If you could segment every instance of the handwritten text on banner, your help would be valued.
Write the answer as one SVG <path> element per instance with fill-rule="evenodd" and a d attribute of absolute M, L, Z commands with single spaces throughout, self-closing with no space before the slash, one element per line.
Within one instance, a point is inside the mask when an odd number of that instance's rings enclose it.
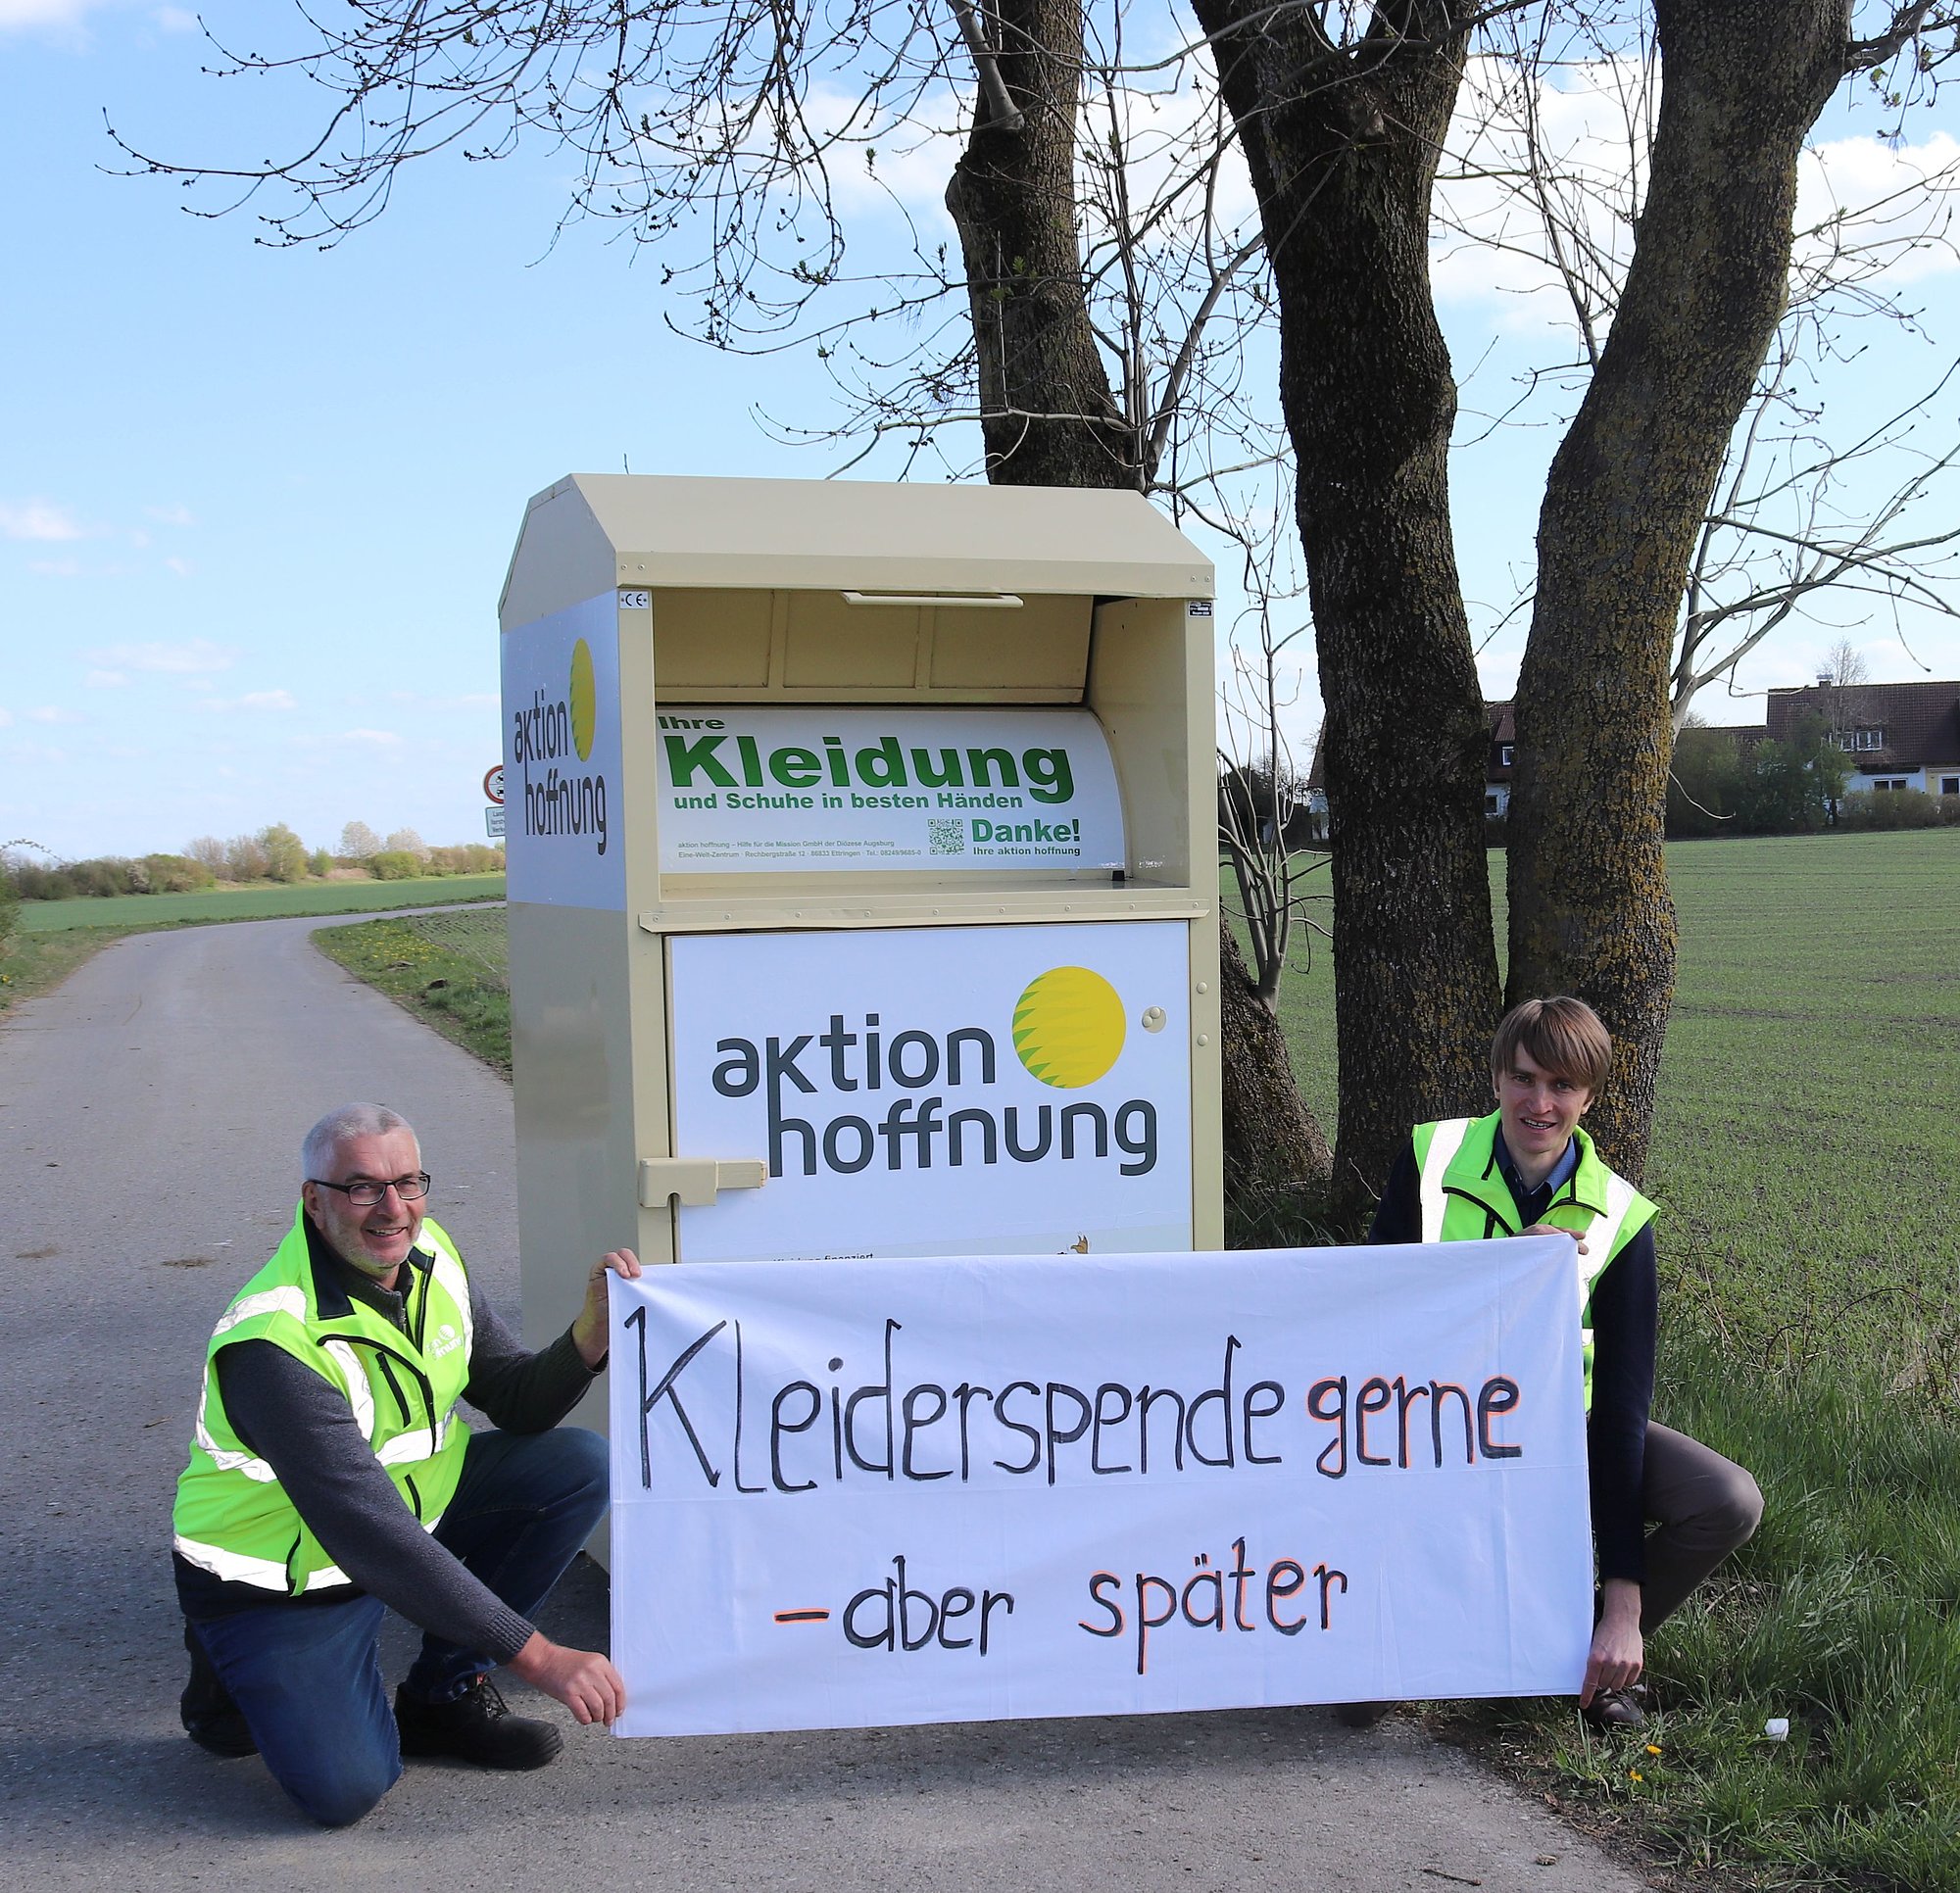
<path fill-rule="evenodd" d="M 619 1733 L 670 1734 L 1198 1709 L 1243 1705 L 1571 1692 L 1583 1673 L 1591 1619 L 1591 1568 L 1577 1306 L 1570 1241 L 1538 1238 L 1449 1246 L 1171 1255 L 682 1265 L 612 1286 L 613 1651 L 632 1698 Z"/>

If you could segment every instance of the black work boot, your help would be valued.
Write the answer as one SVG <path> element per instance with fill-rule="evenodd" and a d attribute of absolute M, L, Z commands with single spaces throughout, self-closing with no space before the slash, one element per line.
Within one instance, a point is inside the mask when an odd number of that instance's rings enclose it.
<path fill-rule="evenodd" d="M 223 1684 L 190 1624 L 185 1624 L 184 1642 L 191 1659 L 190 1677 L 180 1697 L 180 1720 L 188 1735 L 207 1751 L 224 1758 L 238 1758 L 258 1753 L 257 1744 L 243 1716 Z"/>
<path fill-rule="evenodd" d="M 1592 1702 L 1580 1713 L 1589 1725 L 1602 1732 L 1639 1729 L 1646 1725 L 1645 1706 L 1649 1694 L 1644 1684 L 1636 1683 L 1622 1690 L 1603 1689 L 1596 1691 Z"/>
<path fill-rule="evenodd" d="M 1395 1706 L 1392 1702 L 1369 1701 L 1331 1705 L 1332 1713 L 1338 1724 L 1350 1729 L 1363 1730 L 1373 1727 L 1389 1715 Z"/>
<path fill-rule="evenodd" d="M 490 1769 L 523 1771 L 541 1768 L 554 1759 L 564 1745 L 560 1730 L 548 1722 L 512 1715 L 495 1685 L 480 1677 L 466 1694 L 446 1702 L 426 1702 L 397 1688 L 395 1706 L 402 1754 L 406 1757 L 446 1757 L 468 1761 Z"/>

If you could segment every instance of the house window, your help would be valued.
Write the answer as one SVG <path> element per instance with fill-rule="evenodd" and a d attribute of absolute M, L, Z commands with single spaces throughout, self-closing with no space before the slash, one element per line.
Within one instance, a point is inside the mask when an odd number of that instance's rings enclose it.
<path fill-rule="evenodd" d="M 1902 778 L 1880 778 L 1874 780 L 1872 787 L 1875 792 L 1896 792 L 1906 790 L 1909 785 L 1907 780 Z"/>
<path fill-rule="evenodd" d="M 1499 797 L 1494 793 L 1487 793 L 1485 801 L 1485 811 L 1488 816 L 1496 816 L 1500 811 Z"/>
<path fill-rule="evenodd" d="M 1939 793 L 1943 796 L 1960 796 L 1960 776 L 1941 776 L 1940 781 L 1940 789 Z"/>
<path fill-rule="evenodd" d="M 1885 748 L 1885 733 L 1883 728 L 1868 728 L 1855 730 L 1855 749 L 1861 752 L 1875 752 Z"/>
<path fill-rule="evenodd" d="M 1500 746 L 1499 754 L 1500 766 L 1508 767 L 1513 765 L 1514 753 L 1514 746 L 1509 744 Z"/>

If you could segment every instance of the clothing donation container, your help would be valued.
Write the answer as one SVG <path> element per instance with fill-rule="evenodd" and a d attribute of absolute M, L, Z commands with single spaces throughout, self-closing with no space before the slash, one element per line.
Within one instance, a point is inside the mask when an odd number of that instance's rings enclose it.
<path fill-rule="evenodd" d="M 1209 1249 L 1222 1245 L 1211 565 L 1134 492 L 612 475 L 567 477 L 529 503 L 502 600 L 504 754 L 519 1219 L 526 1336 L 535 1346 L 561 1327 L 601 1252 L 630 1241 L 645 1262 Z M 604 1400 L 589 1396 L 583 1419 L 604 1428 Z"/>

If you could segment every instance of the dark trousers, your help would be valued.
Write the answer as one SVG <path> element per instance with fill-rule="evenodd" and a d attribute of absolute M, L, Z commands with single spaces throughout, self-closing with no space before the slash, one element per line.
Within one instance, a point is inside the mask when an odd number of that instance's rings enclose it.
<path fill-rule="evenodd" d="M 386 1607 L 367 1594 L 342 1604 L 281 1604 L 212 1619 L 191 1626 L 243 1717 L 271 1774 L 304 1812 L 326 1826 L 346 1825 L 373 1808 L 402 1772 L 398 1729 L 379 1671 L 376 1642 Z M 590 1431 L 563 1428 L 533 1436 L 492 1432 L 471 1434 L 457 1491 L 432 1536 L 521 1617 L 535 1612 L 597 1524 L 608 1498 L 607 1444 Z M 460 1696 L 493 1666 L 487 1657 L 430 1634 L 403 1685 L 410 1694 L 434 1702 Z"/>
<path fill-rule="evenodd" d="M 1727 1556 L 1749 1538 L 1759 1523 L 1763 1502 L 1755 1480 L 1747 1471 L 1682 1432 L 1648 1422 L 1642 1496 L 1645 1516 L 1656 1525 L 1645 1540 L 1642 1618 L 1642 1636 L 1651 1634 Z"/>

